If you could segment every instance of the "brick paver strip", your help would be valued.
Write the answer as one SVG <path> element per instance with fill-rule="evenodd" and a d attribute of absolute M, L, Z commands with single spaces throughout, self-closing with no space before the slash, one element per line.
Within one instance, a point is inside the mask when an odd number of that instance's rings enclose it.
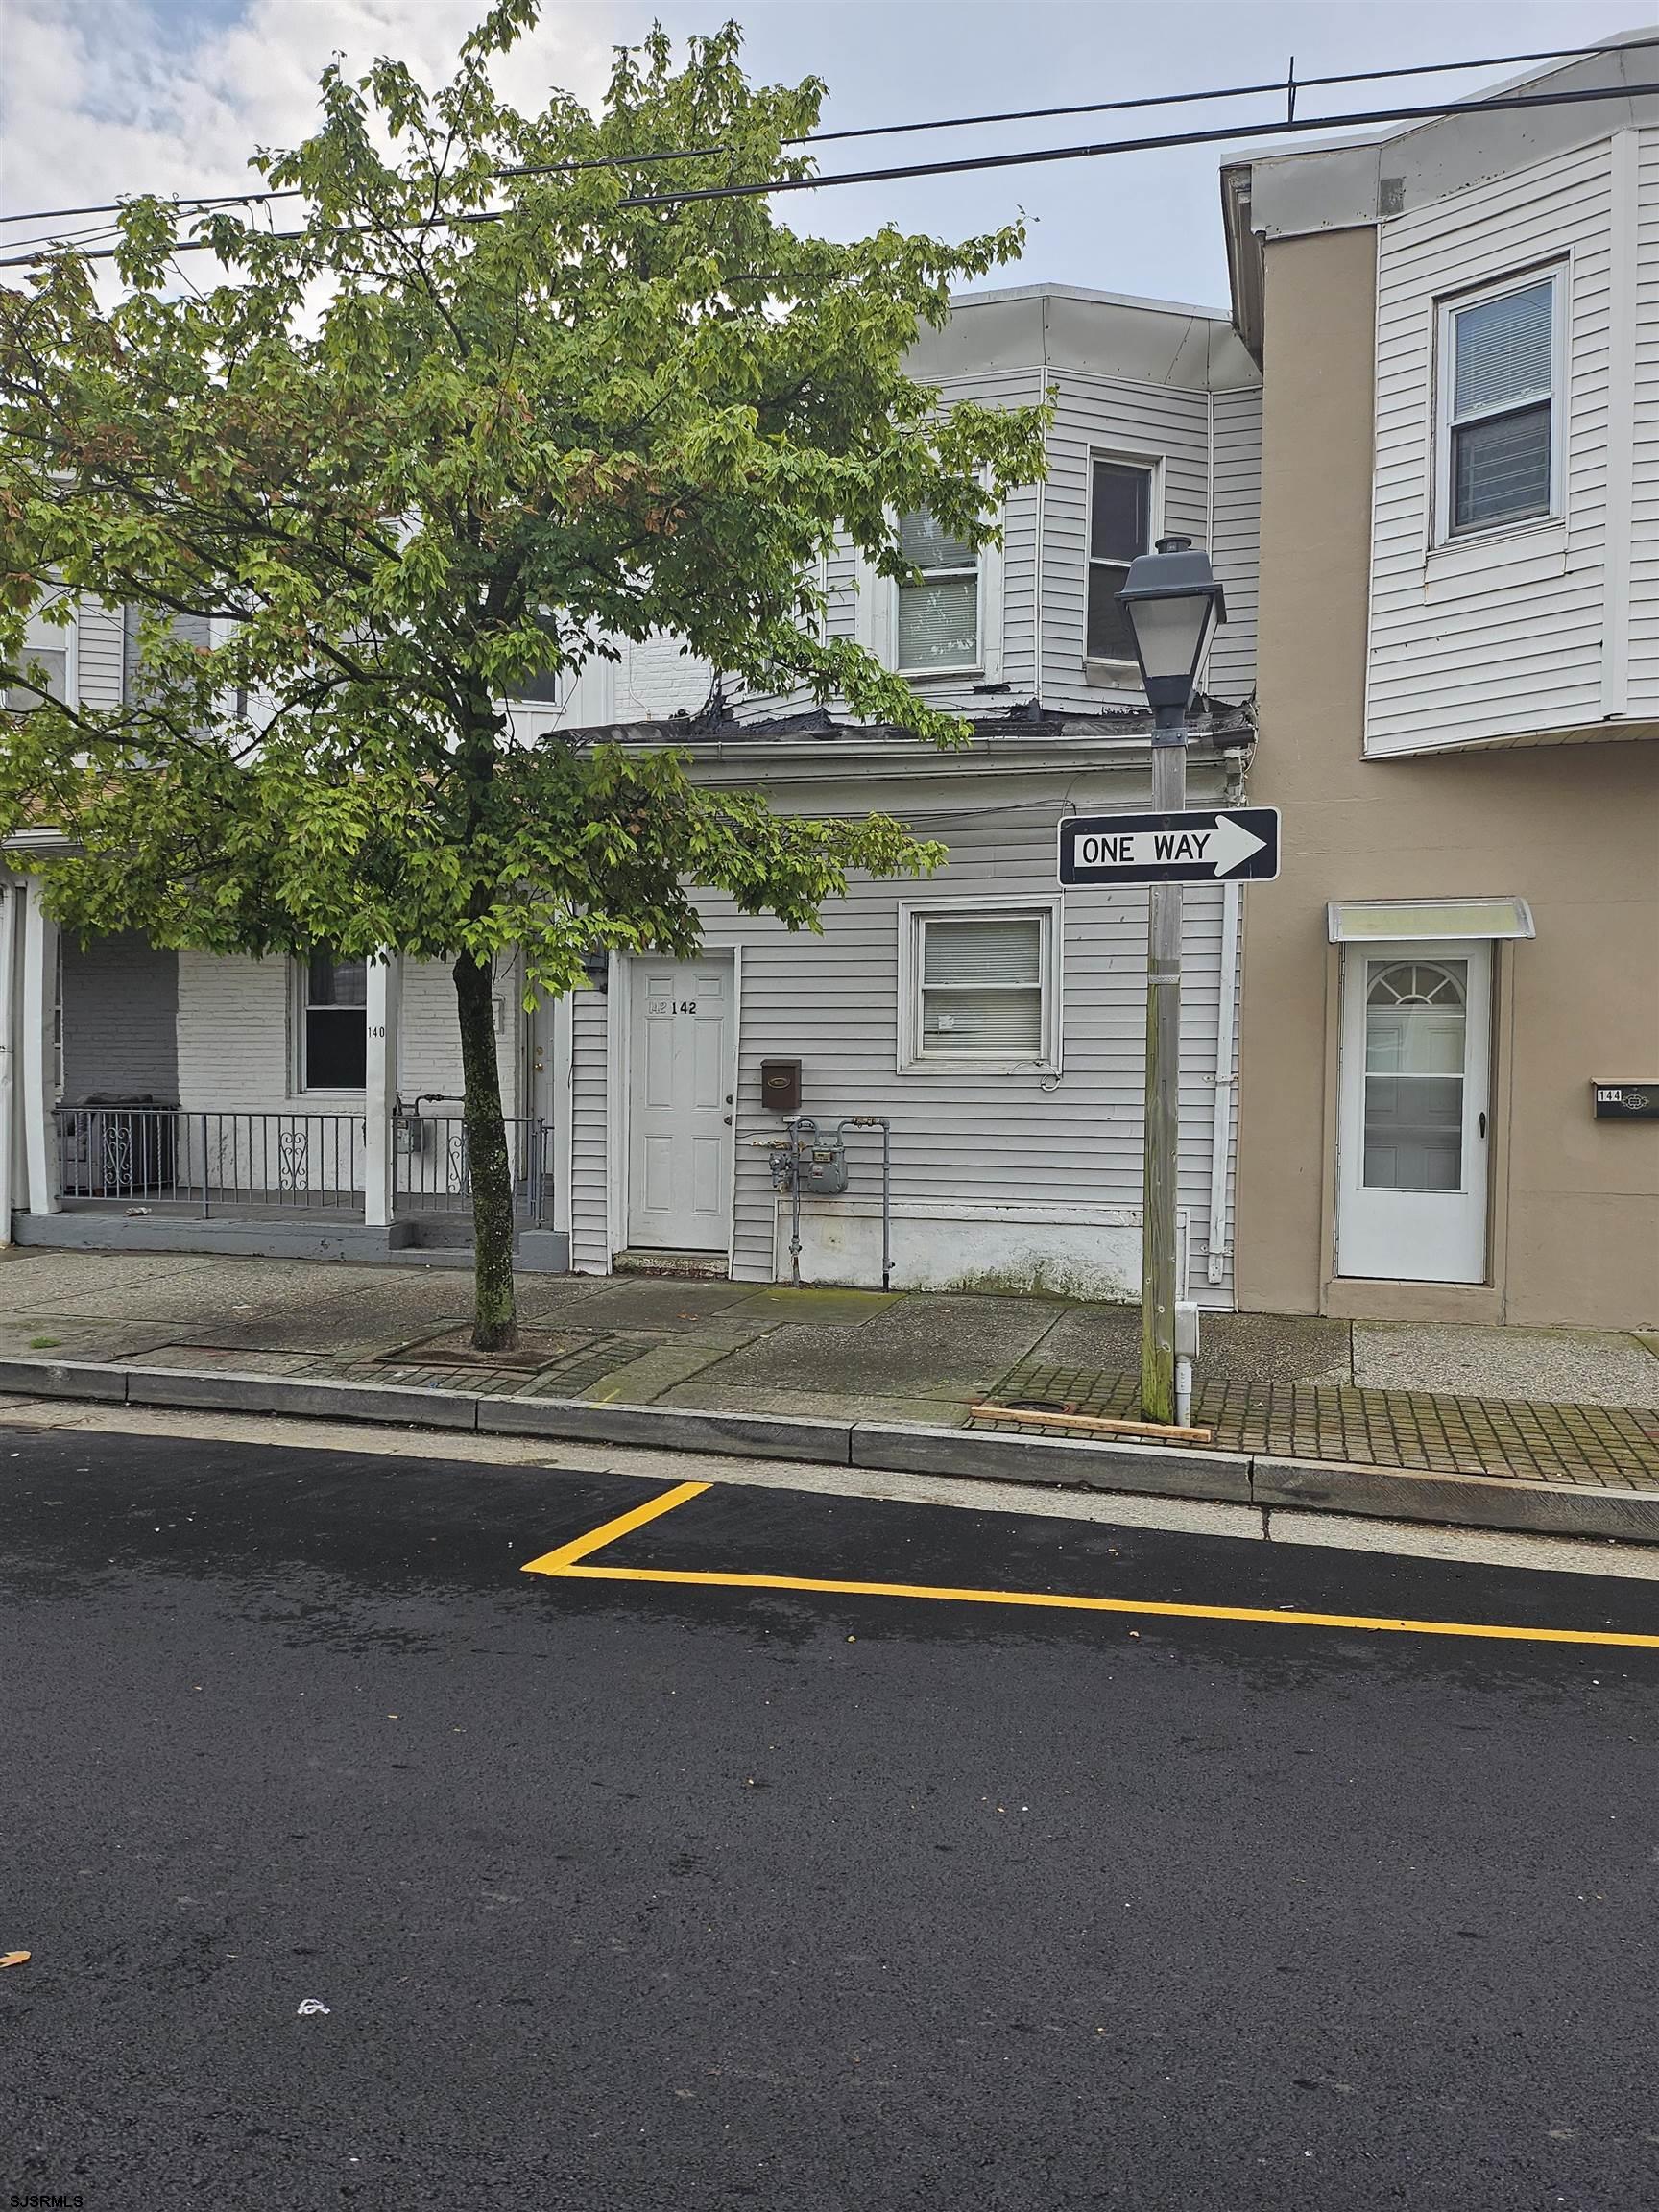
<path fill-rule="evenodd" d="M 1299 1457 L 1543 1480 L 1619 1490 L 1659 1490 L 1659 1421 L 1636 1408 L 1558 1405 L 1323 1384 L 1208 1384 L 1195 1391 L 1192 1420 L 1213 1430 L 1215 1448 Z M 1035 1405 L 1115 1417 L 1134 1417 L 1139 1378 L 1125 1373 L 1049 1368 L 1026 1362 L 1012 1369 L 988 1396 L 1007 1404 Z M 979 1420 L 973 1427 L 1006 1430 L 1014 1425 Z"/>

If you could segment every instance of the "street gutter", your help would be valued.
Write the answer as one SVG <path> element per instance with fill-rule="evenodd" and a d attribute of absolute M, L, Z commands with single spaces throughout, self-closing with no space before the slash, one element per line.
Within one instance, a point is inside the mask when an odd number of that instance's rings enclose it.
<path fill-rule="evenodd" d="M 481 1395 L 457 1390 L 108 1363 L 0 1358 L 0 1394 L 148 1407 L 188 1408 L 631 1446 L 1038 1485 L 1055 1489 L 1229 1502 L 1264 1508 L 1659 1545 L 1659 1492 L 1619 1491 L 1510 1478 L 1423 1472 L 1229 1452 L 992 1432 L 922 1424 L 835 1420 L 657 1406 Z"/>

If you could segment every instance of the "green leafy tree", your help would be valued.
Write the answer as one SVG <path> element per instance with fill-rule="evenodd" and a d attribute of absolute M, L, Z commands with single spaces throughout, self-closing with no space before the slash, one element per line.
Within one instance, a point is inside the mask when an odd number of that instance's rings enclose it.
<path fill-rule="evenodd" d="M 521 947 L 529 999 L 577 987 L 593 950 L 695 951 L 699 885 L 808 929 L 852 873 L 917 874 L 940 857 L 890 818 L 825 822 L 774 814 L 759 795 L 699 789 L 684 750 L 516 739 L 503 701 L 538 677 L 659 632 L 756 685 L 795 686 L 942 743 L 960 732 L 856 646 L 820 637 L 817 558 L 841 535 L 889 576 L 906 576 L 894 517 L 923 506 L 970 541 L 987 541 L 1006 489 L 1040 472 L 1044 410 L 947 409 L 902 367 L 920 325 L 944 322 L 950 286 L 1018 253 L 1018 228 L 950 247 L 889 228 L 851 245 L 796 235 L 760 196 L 670 197 L 810 173 L 797 143 L 815 124 L 824 86 L 757 87 L 741 72 L 736 26 L 692 41 L 681 66 L 661 30 L 618 57 L 598 113 L 559 92 L 534 116 L 501 104 L 489 66 L 535 23 L 538 0 L 501 0 L 461 48 L 454 80 L 433 93 L 392 59 L 354 82 L 328 68 L 315 135 L 253 166 L 297 197 L 265 219 L 135 198 L 123 208 L 112 304 L 76 251 L 59 250 L 0 301 L 0 678 L 40 691 L 23 638 L 32 608 L 65 617 L 76 597 L 139 609 L 143 678 L 112 710 L 47 700 L 10 720 L 0 762 L 0 826 L 56 824 L 81 848 L 47 864 L 49 905 L 71 930 L 142 929 L 156 945 L 259 955 L 396 950 L 453 967 L 474 1208 L 477 1347 L 514 1341 L 511 1187 L 493 1026 L 493 960 Z M 189 234 L 210 241 L 212 256 L 177 254 Z"/>

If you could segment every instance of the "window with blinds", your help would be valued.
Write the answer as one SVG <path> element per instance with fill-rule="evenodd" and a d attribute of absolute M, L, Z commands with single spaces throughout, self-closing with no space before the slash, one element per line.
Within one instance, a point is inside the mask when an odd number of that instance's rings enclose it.
<path fill-rule="evenodd" d="M 1551 275 L 1446 309 L 1442 327 L 1444 416 L 1447 448 L 1442 461 L 1448 535 L 1459 535 L 1549 516 L 1553 512 L 1555 473 L 1555 345 L 1557 275 Z"/>
<path fill-rule="evenodd" d="M 952 536 L 925 510 L 903 515 L 900 524 L 900 547 L 905 559 L 921 573 L 919 582 L 899 585 L 897 596 L 897 671 L 922 674 L 980 666 L 980 579 L 978 551 L 965 541 Z"/>
<path fill-rule="evenodd" d="M 916 972 L 919 992 L 917 1052 L 922 1059 L 969 1058 L 1037 1061 L 1046 1057 L 1048 915 L 1040 912 L 989 916 L 918 916 Z"/>
<path fill-rule="evenodd" d="M 1150 550 L 1152 469 L 1096 458 L 1092 462 L 1086 633 L 1086 657 L 1134 664 L 1137 657 L 1127 619 L 1118 600 L 1132 561 Z"/>

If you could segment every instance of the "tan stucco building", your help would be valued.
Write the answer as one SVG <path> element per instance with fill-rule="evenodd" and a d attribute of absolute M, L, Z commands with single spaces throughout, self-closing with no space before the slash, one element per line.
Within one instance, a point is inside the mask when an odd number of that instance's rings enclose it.
<path fill-rule="evenodd" d="M 1252 159 L 1224 175 L 1237 324 L 1264 369 L 1259 640 L 1260 742 L 1250 797 L 1284 809 L 1284 876 L 1246 894 L 1242 996 L 1237 1282 L 1242 1308 L 1377 1317 L 1637 1327 L 1659 1323 L 1659 101 L 1623 96 L 1518 113 L 1462 111 L 1385 139 Z M 1651 71 L 1615 47 L 1549 80 L 1614 89 Z"/>

